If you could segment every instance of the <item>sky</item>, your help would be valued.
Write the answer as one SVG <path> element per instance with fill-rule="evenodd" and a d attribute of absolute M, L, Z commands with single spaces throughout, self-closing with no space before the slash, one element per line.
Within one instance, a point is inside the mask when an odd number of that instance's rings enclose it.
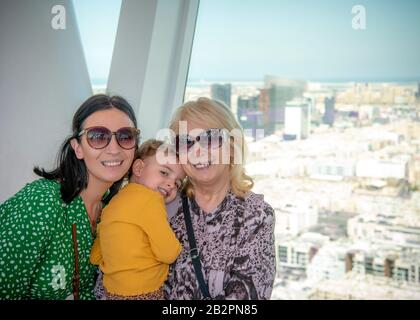
<path fill-rule="evenodd" d="M 283 77 L 317 81 L 420 81 L 420 1 L 416 0 L 338 0 L 201 0 L 198 15 L 189 72 L 189 81 L 206 80 L 261 80 L 267 74 Z M 121 0 L 73 0 L 90 73 L 92 78 L 106 78 L 108 75 Z M 363 5 L 366 10 L 366 30 L 356 30 L 352 28 L 353 13 L 352 9 L 355 4 Z"/>
<path fill-rule="evenodd" d="M 89 74 L 93 83 L 100 83 L 105 82 L 108 77 L 112 57 L 112 53 L 116 35 L 121 4 L 121 0 L 73 0 L 74 10 L 75 8 L 76 18 L 88 68 Z"/>

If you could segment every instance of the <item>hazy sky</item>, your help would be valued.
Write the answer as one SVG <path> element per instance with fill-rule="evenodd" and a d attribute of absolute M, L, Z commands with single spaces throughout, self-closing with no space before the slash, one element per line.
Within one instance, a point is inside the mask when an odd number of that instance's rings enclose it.
<path fill-rule="evenodd" d="M 113 49 L 116 33 L 121 4 L 121 0 L 73 0 L 77 20 L 90 76 L 94 82 L 108 78 Z"/>
<path fill-rule="evenodd" d="M 193 80 L 260 80 L 267 74 L 310 80 L 376 80 L 380 81 L 405 80 L 420 80 L 420 0 L 414 0 L 338 0 L 201 0 L 191 60 L 189 78 Z M 78 20 L 90 72 L 92 78 L 107 78 L 121 0 L 74 0 Z M 366 8 L 366 30 L 353 30 L 352 25 L 352 7 L 358 3 Z M 94 20 L 91 15 L 99 15 Z"/>

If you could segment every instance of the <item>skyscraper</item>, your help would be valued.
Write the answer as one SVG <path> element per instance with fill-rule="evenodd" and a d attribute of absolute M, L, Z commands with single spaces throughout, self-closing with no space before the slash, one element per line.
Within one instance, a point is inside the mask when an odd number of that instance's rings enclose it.
<path fill-rule="evenodd" d="M 256 110 L 258 109 L 258 105 L 259 97 L 257 96 L 238 96 L 238 101 L 237 105 L 238 109 L 238 118 L 240 117 L 241 111 L 242 110 Z"/>
<path fill-rule="evenodd" d="M 311 110 L 311 100 L 304 98 L 298 98 L 293 100 L 286 103 L 285 112 L 285 121 L 283 137 L 285 141 L 286 140 L 304 139 L 308 138 L 310 132 Z"/>
<path fill-rule="evenodd" d="M 231 106 L 231 84 L 212 84 L 211 87 L 211 95 L 212 99 L 214 99 L 220 101 L 224 103 L 230 108 Z"/>
<path fill-rule="evenodd" d="M 330 125 L 328 126 L 333 126 L 334 122 L 335 110 L 335 97 L 333 96 L 331 97 L 327 97 L 324 99 L 325 109 L 323 120 L 324 123 Z"/>
<path fill-rule="evenodd" d="M 258 109 L 263 113 L 264 123 L 264 127 L 268 127 L 269 125 L 270 120 L 269 107 L 269 102 L 270 102 L 269 98 L 268 89 L 264 89 L 259 89 L 258 102 Z"/>
<path fill-rule="evenodd" d="M 273 132 L 278 125 L 284 124 L 286 102 L 291 100 L 297 97 L 301 97 L 306 87 L 306 82 L 296 80 L 284 79 L 272 76 L 265 76 L 265 86 L 268 90 L 269 100 L 269 114 L 270 122 L 268 128 L 269 131 Z"/>
<path fill-rule="evenodd" d="M 264 116 L 263 112 L 258 109 L 259 96 L 239 96 L 238 99 L 237 110 L 238 120 L 242 127 L 246 130 L 251 130 L 252 137 L 255 139 L 257 138 L 257 134 L 256 129 L 264 129 Z"/>

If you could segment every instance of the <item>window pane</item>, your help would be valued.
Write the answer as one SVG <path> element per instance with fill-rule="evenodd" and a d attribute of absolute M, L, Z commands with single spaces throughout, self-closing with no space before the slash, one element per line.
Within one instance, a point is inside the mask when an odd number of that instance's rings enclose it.
<path fill-rule="evenodd" d="M 263 194 L 276 213 L 277 277 L 272 299 L 318 299 L 322 298 L 347 299 L 351 297 L 358 299 L 420 299 L 420 288 L 415 286 L 404 286 L 417 283 L 415 272 L 420 264 L 420 74 L 420 3 L 416 1 L 364 1 L 362 6 L 355 6 L 354 1 L 306 1 L 201 0 L 186 91 L 185 100 L 206 96 L 222 101 L 229 106 L 246 132 L 249 148 L 247 171 L 255 180 L 254 192 Z"/>
<path fill-rule="evenodd" d="M 94 93 L 105 92 L 107 82 L 108 78 L 118 23 L 121 4 L 121 0 L 109 0 L 105 1 L 99 0 L 73 0 L 80 34 L 89 73 Z"/>

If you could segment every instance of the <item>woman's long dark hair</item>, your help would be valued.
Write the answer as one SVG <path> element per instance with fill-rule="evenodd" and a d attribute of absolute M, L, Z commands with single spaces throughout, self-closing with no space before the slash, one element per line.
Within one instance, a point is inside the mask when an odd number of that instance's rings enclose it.
<path fill-rule="evenodd" d="M 74 198 L 78 196 L 82 190 L 86 188 L 88 184 L 88 172 L 84 160 L 79 160 L 71 146 L 70 141 L 75 138 L 80 142 L 78 135 L 86 118 L 98 111 L 115 108 L 125 113 L 132 121 L 137 129 L 137 123 L 134 111 L 128 102 L 124 98 L 117 96 L 110 96 L 103 94 L 97 94 L 86 100 L 79 108 L 74 115 L 72 125 L 72 135 L 67 138 L 62 145 L 58 155 L 56 169 L 51 171 L 47 171 L 38 167 L 33 168 L 36 174 L 49 180 L 55 180 L 61 183 L 61 196 L 64 202 L 68 204 L 72 202 Z M 103 200 L 106 204 L 117 193 L 121 186 L 124 178 L 123 178 L 113 184 Z"/>

